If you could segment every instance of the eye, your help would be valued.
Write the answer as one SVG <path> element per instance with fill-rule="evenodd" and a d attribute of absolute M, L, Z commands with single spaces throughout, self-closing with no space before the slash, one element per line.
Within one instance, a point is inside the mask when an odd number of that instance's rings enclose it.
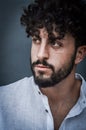
<path fill-rule="evenodd" d="M 51 46 L 55 48 L 59 48 L 62 47 L 62 43 L 61 42 L 56 40 L 57 41 L 54 41 L 50 42 Z"/>
<path fill-rule="evenodd" d="M 33 38 L 32 36 L 32 42 L 36 44 L 39 44 L 40 42 L 40 38 L 34 36 Z"/>

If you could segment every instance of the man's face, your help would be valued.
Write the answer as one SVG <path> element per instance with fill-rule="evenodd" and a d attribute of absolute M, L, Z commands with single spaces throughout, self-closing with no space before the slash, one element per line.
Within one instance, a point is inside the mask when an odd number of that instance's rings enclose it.
<path fill-rule="evenodd" d="M 75 59 L 75 53 L 74 38 L 71 36 L 67 34 L 63 39 L 58 39 L 58 34 L 55 32 L 52 33 L 54 34 L 52 40 L 48 37 L 48 35 L 47 31 L 43 28 L 44 29 L 40 29 L 40 33 L 39 36 L 35 36 L 35 34 L 32 38 L 32 42 L 31 57 L 31 65 L 34 77 L 36 84 L 37 84 L 41 87 L 47 87 L 52 86 L 58 83 L 67 77 L 71 72 L 73 68 Z"/>

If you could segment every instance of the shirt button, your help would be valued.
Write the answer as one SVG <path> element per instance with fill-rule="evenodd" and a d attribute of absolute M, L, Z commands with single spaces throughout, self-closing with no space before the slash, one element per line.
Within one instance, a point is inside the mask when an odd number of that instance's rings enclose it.
<path fill-rule="evenodd" d="M 83 104 L 85 104 L 85 101 L 83 101 Z"/>
<path fill-rule="evenodd" d="M 48 113 L 48 111 L 49 110 L 45 109 L 46 113 Z"/>
<path fill-rule="evenodd" d="M 39 91 L 38 92 L 41 96 L 41 92 Z"/>

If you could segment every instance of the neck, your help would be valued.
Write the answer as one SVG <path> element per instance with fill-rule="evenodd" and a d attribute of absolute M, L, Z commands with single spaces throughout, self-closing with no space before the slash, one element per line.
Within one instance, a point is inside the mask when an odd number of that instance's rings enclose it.
<path fill-rule="evenodd" d="M 77 101 L 77 99 L 79 96 L 80 90 L 81 82 L 75 78 L 75 74 L 71 73 L 68 77 L 59 83 L 54 86 L 45 88 L 41 88 L 41 92 L 48 97 L 48 99 L 55 102 L 55 101 L 58 102 L 59 102 L 65 99 L 71 98 L 75 98 Z"/>

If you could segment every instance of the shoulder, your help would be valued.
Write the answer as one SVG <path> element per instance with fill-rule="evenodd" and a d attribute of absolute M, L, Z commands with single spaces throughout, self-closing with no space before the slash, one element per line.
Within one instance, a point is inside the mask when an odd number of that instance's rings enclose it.
<path fill-rule="evenodd" d="M 9 93 L 11 92 L 11 93 L 15 91 L 21 91 L 23 92 L 28 89 L 27 88 L 29 89 L 32 85 L 35 85 L 34 81 L 32 76 L 30 77 L 26 77 L 15 82 L 7 85 L 1 86 L 0 87 L 0 93 L 4 93 L 2 92 L 6 93 L 4 92 Z"/>
<path fill-rule="evenodd" d="M 24 78 L 19 80 L 15 82 L 8 85 L 2 86 L 0 88 L 0 104 L 6 104 L 4 105 L 8 104 L 12 104 L 11 105 L 14 103 L 16 103 L 21 104 L 19 102 L 23 103 L 22 104 L 27 101 L 28 98 L 28 102 L 30 100 L 33 95 L 34 97 L 35 91 L 34 87 L 35 89 L 35 84 L 33 78 L 34 77 L 26 77 Z"/>
<path fill-rule="evenodd" d="M 81 86 L 80 94 L 85 96 L 86 99 L 86 82 L 84 78 L 83 76 L 82 78 L 82 75 L 76 73 L 76 75 L 75 75 L 77 79 L 81 80 L 82 83 Z"/>

